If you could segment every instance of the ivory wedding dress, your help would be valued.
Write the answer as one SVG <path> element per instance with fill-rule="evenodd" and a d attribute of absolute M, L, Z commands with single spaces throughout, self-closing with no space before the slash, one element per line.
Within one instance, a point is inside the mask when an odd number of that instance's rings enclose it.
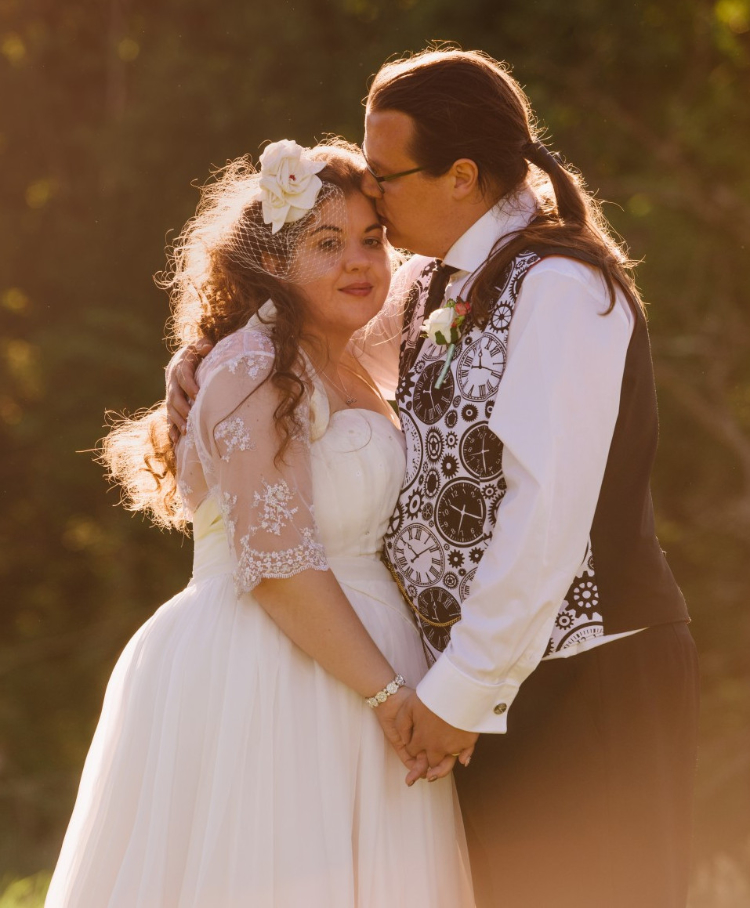
<path fill-rule="evenodd" d="M 218 344 L 199 369 L 201 389 L 178 452 L 181 494 L 194 518 L 194 574 L 187 588 L 159 609 L 127 645 L 114 670 L 46 904 L 48 908 L 384 908 L 464 908 L 473 904 L 463 832 L 452 779 L 404 785 L 405 769 L 386 742 L 375 717 L 362 698 L 331 677 L 286 638 L 253 598 L 252 588 L 264 577 L 286 577 L 307 569 L 332 570 L 377 645 L 410 685 L 416 685 L 426 668 L 418 631 L 379 555 L 383 533 L 394 506 L 404 471 L 403 441 L 397 428 L 382 413 L 353 409 L 330 413 L 324 391 L 317 387 L 303 413 L 304 422 L 281 463 L 275 463 L 274 390 L 267 378 L 274 355 L 269 339 L 255 321 Z"/>

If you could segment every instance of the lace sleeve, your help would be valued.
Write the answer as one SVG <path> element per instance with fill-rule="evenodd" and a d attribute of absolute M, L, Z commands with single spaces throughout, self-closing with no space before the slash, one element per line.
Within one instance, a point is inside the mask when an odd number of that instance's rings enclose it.
<path fill-rule="evenodd" d="M 280 439 L 275 426 L 274 414 L 279 402 L 279 392 L 269 378 L 273 361 L 273 351 L 268 339 L 259 332 L 239 332 L 230 345 L 218 345 L 211 360 L 206 361 L 195 413 L 191 414 L 196 426 L 196 441 L 210 492 L 217 499 L 226 527 L 229 542 L 235 561 L 235 576 L 238 592 L 250 592 L 263 578 L 286 578 L 308 569 L 324 570 L 328 568 L 323 547 L 319 540 L 314 518 L 310 456 L 309 406 L 303 403 L 297 411 L 303 428 L 285 450 L 283 461 L 275 461 Z"/>

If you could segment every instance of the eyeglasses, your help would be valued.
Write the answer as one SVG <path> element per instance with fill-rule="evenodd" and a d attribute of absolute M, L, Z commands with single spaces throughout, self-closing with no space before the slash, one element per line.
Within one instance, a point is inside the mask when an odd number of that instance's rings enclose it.
<path fill-rule="evenodd" d="M 377 183 L 378 187 L 383 194 L 385 193 L 385 189 L 382 184 L 393 180 L 425 170 L 425 167 L 418 167 L 397 173 L 384 176 L 377 175 L 369 164 L 365 164 L 369 173 Z"/>

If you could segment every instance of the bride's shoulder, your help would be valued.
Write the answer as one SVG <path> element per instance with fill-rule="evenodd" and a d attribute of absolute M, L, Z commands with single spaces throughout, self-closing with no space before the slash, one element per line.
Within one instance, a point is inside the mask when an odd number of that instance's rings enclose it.
<path fill-rule="evenodd" d="M 273 343 L 268 333 L 261 326 L 246 326 L 221 339 L 203 360 L 198 370 L 198 379 L 200 384 L 219 371 L 227 370 L 233 375 L 239 373 L 243 377 L 264 379 L 272 369 L 275 351 Z"/>

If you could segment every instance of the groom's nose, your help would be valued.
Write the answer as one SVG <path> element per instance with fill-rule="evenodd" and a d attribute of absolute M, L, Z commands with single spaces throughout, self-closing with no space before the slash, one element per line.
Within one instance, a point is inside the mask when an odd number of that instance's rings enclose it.
<path fill-rule="evenodd" d="M 377 182 L 369 171 L 365 171 L 362 184 L 362 190 L 365 195 L 374 200 L 377 201 L 382 198 L 383 194 Z"/>

